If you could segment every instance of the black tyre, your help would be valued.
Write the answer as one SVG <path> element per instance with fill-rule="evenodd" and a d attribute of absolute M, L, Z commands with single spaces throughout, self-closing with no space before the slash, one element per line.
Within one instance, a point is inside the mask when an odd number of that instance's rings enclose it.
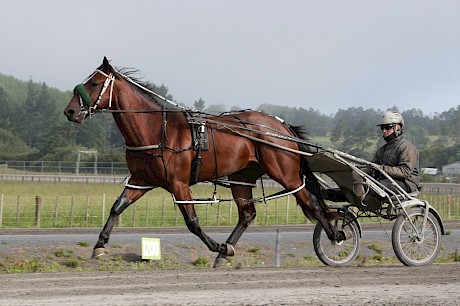
<path fill-rule="evenodd" d="M 325 265 L 334 266 L 346 266 L 351 264 L 356 258 L 359 252 L 360 244 L 360 232 L 356 222 L 352 222 L 343 227 L 347 239 L 342 241 L 330 241 L 322 226 L 318 223 L 314 229 L 313 240 L 314 250 L 318 257 Z M 332 227 L 338 231 L 342 230 L 343 218 L 343 213 L 334 213 L 330 220 Z"/>
<path fill-rule="evenodd" d="M 441 242 L 441 230 L 438 220 L 430 213 L 428 213 L 426 225 L 422 231 L 425 209 L 419 208 L 412 208 L 407 213 L 407 217 L 403 214 L 399 215 L 394 224 L 392 234 L 392 243 L 394 251 L 398 259 L 406 266 L 423 266 L 432 263 L 436 258 L 440 250 Z M 418 237 L 412 223 L 420 234 Z"/>

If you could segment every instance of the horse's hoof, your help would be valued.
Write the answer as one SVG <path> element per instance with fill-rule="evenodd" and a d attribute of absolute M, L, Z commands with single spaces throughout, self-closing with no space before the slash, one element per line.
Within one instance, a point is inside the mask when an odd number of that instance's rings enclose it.
<path fill-rule="evenodd" d="M 338 242 L 343 241 L 347 239 L 346 235 L 344 231 L 339 231 L 337 234 L 337 240 Z"/>
<path fill-rule="evenodd" d="M 353 233 L 351 229 L 349 228 L 344 228 L 343 232 L 345 236 L 346 241 L 347 239 L 351 239 L 353 237 Z"/>
<path fill-rule="evenodd" d="M 92 259 L 97 258 L 106 254 L 105 248 L 101 247 L 102 248 L 97 248 L 93 249 Z"/>
<path fill-rule="evenodd" d="M 234 245 L 232 245 L 228 243 L 225 245 L 227 246 L 227 250 L 226 255 L 229 256 L 234 256 L 235 252 L 235 250 L 233 246 Z"/>
<path fill-rule="evenodd" d="M 231 262 L 227 259 L 225 255 L 219 254 L 216 258 L 214 262 L 213 267 L 214 268 L 228 267 L 231 266 Z"/>

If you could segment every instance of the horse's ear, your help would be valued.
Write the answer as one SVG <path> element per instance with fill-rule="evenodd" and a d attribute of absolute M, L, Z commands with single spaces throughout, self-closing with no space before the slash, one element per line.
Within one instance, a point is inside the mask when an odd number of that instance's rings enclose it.
<path fill-rule="evenodd" d="M 109 73 L 111 68 L 111 67 L 107 58 L 104 56 L 103 62 L 101 68 L 101 70 L 107 73 Z"/>

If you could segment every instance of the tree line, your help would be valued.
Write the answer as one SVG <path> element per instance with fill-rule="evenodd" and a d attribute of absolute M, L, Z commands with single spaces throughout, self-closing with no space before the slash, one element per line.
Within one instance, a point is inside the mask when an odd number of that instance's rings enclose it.
<path fill-rule="evenodd" d="M 51 160 L 74 161 L 79 150 L 94 149 L 99 152 L 98 161 L 124 161 L 124 143 L 111 115 L 99 114 L 88 120 L 82 125 L 70 124 L 62 113 L 72 95 L 72 91 L 63 91 L 50 87 L 45 83 L 19 80 L 13 77 L 0 74 L 0 160 Z M 384 110 L 355 107 L 340 109 L 333 115 L 326 115 L 313 108 L 308 108 L 306 102 L 306 108 L 262 104 L 256 109 L 282 118 L 289 124 L 304 127 L 311 141 L 318 144 L 331 147 L 369 160 L 376 148 L 384 143 L 376 124 Z M 446 164 L 460 161 L 460 104 L 446 111 L 427 115 L 417 108 L 401 112 L 405 120 L 404 132 L 407 138 L 417 145 L 421 153 L 421 167 L 433 167 L 440 168 Z M 223 104 L 207 104 L 203 99 L 197 99 L 189 108 L 213 114 L 240 109 L 235 106 L 228 110 Z M 163 85 L 156 87 L 160 94 L 174 100 L 167 87 Z M 393 106 L 387 110 L 399 111 L 397 107 Z"/>

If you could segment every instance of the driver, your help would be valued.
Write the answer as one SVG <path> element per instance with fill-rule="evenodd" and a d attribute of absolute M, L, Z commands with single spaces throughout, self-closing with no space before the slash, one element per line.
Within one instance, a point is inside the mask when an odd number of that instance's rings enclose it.
<path fill-rule="evenodd" d="M 404 138 L 403 132 L 404 120 L 400 113 L 389 111 L 384 112 L 378 125 L 381 128 L 383 139 L 387 142 L 377 150 L 372 161 L 371 169 L 370 173 L 383 185 L 394 191 L 396 190 L 391 181 L 384 176 L 378 169 L 382 170 L 387 174 L 400 186 L 409 193 L 421 190 L 419 172 L 419 154 L 418 150 L 414 144 Z M 363 202 L 367 205 L 378 200 L 377 194 L 371 189 Z"/>

